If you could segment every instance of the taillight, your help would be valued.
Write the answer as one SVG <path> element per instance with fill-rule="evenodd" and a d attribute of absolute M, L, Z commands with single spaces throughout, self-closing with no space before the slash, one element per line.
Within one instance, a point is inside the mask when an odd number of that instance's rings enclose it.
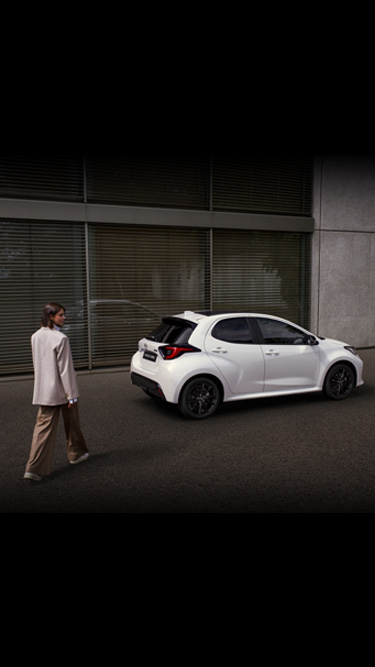
<path fill-rule="evenodd" d="M 164 346 L 159 348 L 160 353 L 165 360 L 172 360 L 178 358 L 187 353 L 200 352 L 201 350 L 192 346 L 185 347 L 175 346 Z"/>

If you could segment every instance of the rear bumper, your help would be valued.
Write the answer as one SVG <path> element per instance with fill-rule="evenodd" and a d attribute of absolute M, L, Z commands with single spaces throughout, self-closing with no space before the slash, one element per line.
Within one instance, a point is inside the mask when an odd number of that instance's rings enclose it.
<path fill-rule="evenodd" d="M 141 388 L 145 391 L 163 400 L 166 400 L 162 389 L 158 383 L 152 380 L 137 373 L 131 372 L 131 380 L 134 385 Z"/>

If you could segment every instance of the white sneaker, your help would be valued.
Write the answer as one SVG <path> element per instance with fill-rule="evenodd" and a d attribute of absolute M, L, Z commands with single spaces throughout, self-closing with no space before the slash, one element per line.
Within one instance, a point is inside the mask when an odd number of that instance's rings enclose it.
<path fill-rule="evenodd" d="M 42 481 L 42 476 L 39 475 L 35 473 L 29 472 L 25 472 L 24 477 L 24 479 L 28 479 L 33 481 L 38 482 Z"/>
<path fill-rule="evenodd" d="M 86 453 L 80 457 L 76 460 L 72 461 L 70 461 L 71 465 L 72 463 L 73 465 L 78 464 L 88 459 L 89 455 L 89 453 Z"/>

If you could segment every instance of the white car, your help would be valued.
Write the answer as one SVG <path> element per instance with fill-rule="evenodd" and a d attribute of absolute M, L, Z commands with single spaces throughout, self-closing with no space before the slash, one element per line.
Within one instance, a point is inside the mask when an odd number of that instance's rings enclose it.
<path fill-rule="evenodd" d="M 349 396 L 353 388 L 362 385 L 363 362 L 353 347 L 342 342 L 315 336 L 306 330 L 284 319 L 263 314 L 241 313 L 186 312 L 176 316 L 164 318 L 162 324 L 151 334 L 139 342 L 139 350 L 133 357 L 131 367 L 131 377 L 133 384 L 143 389 L 148 395 L 158 397 L 172 404 L 178 404 L 184 416 L 195 419 L 202 419 L 212 416 L 223 402 L 323 391 L 332 399 L 341 400 Z"/>

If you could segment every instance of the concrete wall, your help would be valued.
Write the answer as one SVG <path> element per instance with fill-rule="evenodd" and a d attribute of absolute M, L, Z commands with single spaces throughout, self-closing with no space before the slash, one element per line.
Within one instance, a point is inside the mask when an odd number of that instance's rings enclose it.
<path fill-rule="evenodd" d="M 312 312 L 311 329 L 319 334 L 340 339 L 360 347 L 375 347 L 375 156 L 341 156 L 322 156 L 315 159 L 313 216 L 315 220 L 312 254 Z"/>

